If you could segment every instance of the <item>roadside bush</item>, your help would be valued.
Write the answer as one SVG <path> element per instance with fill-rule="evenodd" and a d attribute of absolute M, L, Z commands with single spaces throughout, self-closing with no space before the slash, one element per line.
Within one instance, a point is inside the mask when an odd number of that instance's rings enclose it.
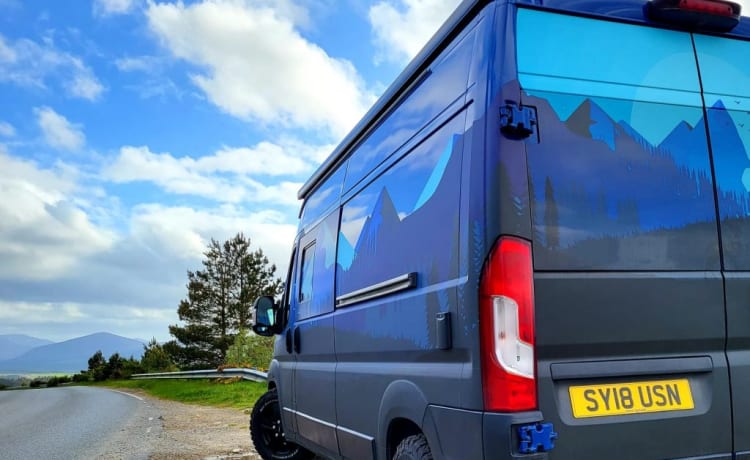
<path fill-rule="evenodd" d="M 169 353 L 157 342 L 155 338 L 153 338 L 145 347 L 144 354 L 141 360 L 141 366 L 144 372 L 152 373 L 157 372 L 170 372 L 178 370 Z"/>
<path fill-rule="evenodd" d="M 235 338 L 234 342 L 227 351 L 226 363 L 224 367 L 237 367 L 250 368 L 267 369 L 273 355 L 274 341 L 274 337 L 265 337 L 259 336 L 253 333 L 249 333 L 245 330 L 241 330 Z"/>
<path fill-rule="evenodd" d="M 79 383 L 84 382 L 88 382 L 92 379 L 91 378 L 90 374 L 86 371 L 81 371 L 80 373 L 73 375 L 72 380 L 74 382 Z"/>
<path fill-rule="evenodd" d="M 29 384 L 30 388 L 39 388 L 45 383 L 43 380 L 39 379 L 33 379 Z"/>
<path fill-rule="evenodd" d="M 8 387 L 6 385 L 0 384 L 0 391 L 4 390 Z"/>
<path fill-rule="evenodd" d="M 50 387 L 56 387 L 61 384 L 69 383 L 72 380 L 70 376 L 64 376 L 56 377 L 58 376 L 53 376 L 47 380 L 46 386 L 49 388 Z"/>

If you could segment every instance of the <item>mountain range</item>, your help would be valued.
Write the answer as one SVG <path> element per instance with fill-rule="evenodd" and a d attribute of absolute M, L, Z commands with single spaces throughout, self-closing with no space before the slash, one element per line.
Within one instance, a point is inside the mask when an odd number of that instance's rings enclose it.
<path fill-rule="evenodd" d="M 0 361 L 12 359 L 22 355 L 28 351 L 39 346 L 47 345 L 54 343 L 51 341 L 37 338 L 25 335 L 0 335 Z"/>
<path fill-rule="evenodd" d="M 88 359 L 100 349 L 106 359 L 116 352 L 124 358 L 134 357 L 138 359 L 143 355 L 145 342 L 141 340 L 131 339 L 108 333 L 97 333 L 56 343 L 24 335 L 0 335 L 0 358 L 0 373 L 76 372 L 88 368 Z"/>

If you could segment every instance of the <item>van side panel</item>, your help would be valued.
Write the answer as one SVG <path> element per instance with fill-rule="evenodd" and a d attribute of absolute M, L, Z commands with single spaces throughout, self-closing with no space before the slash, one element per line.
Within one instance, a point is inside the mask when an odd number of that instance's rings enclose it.
<path fill-rule="evenodd" d="M 457 288 L 463 281 L 459 274 L 461 182 L 467 102 L 465 96 L 477 34 L 477 20 L 473 20 L 424 73 L 423 78 L 390 115 L 350 157 L 344 195 L 337 256 L 336 290 L 337 308 L 334 318 L 334 330 L 337 354 L 336 394 L 341 453 L 345 458 L 361 458 L 375 440 L 377 458 L 385 458 L 390 423 L 410 423 L 430 436 L 431 447 L 439 458 L 440 452 L 433 421 L 427 415 L 428 403 L 459 407 L 465 383 L 463 371 L 472 354 L 462 334 L 457 333 L 467 326 L 457 307 Z M 379 151 L 375 161 L 369 157 Z"/>
<path fill-rule="evenodd" d="M 347 252 L 351 246 L 353 257 L 349 260 L 340 256 L 337 280 L 338 297 L 412 272 L 417 278 L 413 288 L 339 309 L 335 317 L 335 338 L 337 350 L 336 394 L 338 403 L 338 419 L 340 426 L 369 437 L 378 436 L 378 415 L 386 388 L 397 380 L 413 382 L 430 402 L 454 405 L 459 403 L 461 373 L 469 354 L 458 339 L 449 350 L 440 350 L 437 345 L 437 314 L 448 312 L 456 327 L 461 325 L 456 306 L 456 286 L 458 282 L 458 208 L 464 115 L 462 111 L 344 206 L 339 247 Z M 423 413 L 415 423 L 420 425 Z"/>
<path fill-rule="evenodd" d="M 747 390 L 750 386 L 750 279 L 750 183 L 750 65 L 746 57 L 750 54 L 750 42 L 695 34 L 694 39 L 701 74 L 717 184 L 726 288 L 728 341 L 727 349 L 732 385 L 735 450 L 739 452 L 750 453 L 750 394 Z"/>

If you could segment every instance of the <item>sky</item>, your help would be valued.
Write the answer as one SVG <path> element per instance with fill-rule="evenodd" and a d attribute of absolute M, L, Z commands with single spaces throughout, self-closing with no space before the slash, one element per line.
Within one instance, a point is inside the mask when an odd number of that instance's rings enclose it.
<path fill-rule="evenodd" d="M 283 278 L 296 228 L 300 203 L 295 197 L 300 187 L 455 8 L 460 0 L 101 0 L 66 2 L 55 0 L 0 0 L 0 334 L 25 334 L 57 341 L 103 331 L 134 338 L 169 340 L 168 325 L 178 323 L 177 305 L 186 295 L 187 270 L 199 270 L 207 242 L 212 238 L 222 241 L 241 231 L 252 240 L 252 249 L 262 248 Z"/>
<path fill-rule="evenodd" d="M 0 334 L 25 334 L 57 341 L 103 331 L 135 338 L 169 340 L 168 325 L 177 323 L 177 305 L 186 295 L 186 271 L 199 269 L 209 239 L 225 240 L 241 231 L 277 265 L 279 278 L 285 275 L 300 204 L 296 199 L 297 190 L 457 6 L 460 0 L 145 0 L 0 0 Z"/>

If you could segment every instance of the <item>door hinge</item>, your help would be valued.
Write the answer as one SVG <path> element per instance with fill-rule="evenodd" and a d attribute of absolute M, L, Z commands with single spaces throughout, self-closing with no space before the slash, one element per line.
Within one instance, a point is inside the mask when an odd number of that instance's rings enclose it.
<path fill-rule="evenodd" d="M 520 105 L 510 102 L 500 108 L 500 126 L 501 132 L 509 138 L 518 140 L 525 139 L 537 134 L 537 127 L 538 123 L 536 109 L 535 107 Z"/>

